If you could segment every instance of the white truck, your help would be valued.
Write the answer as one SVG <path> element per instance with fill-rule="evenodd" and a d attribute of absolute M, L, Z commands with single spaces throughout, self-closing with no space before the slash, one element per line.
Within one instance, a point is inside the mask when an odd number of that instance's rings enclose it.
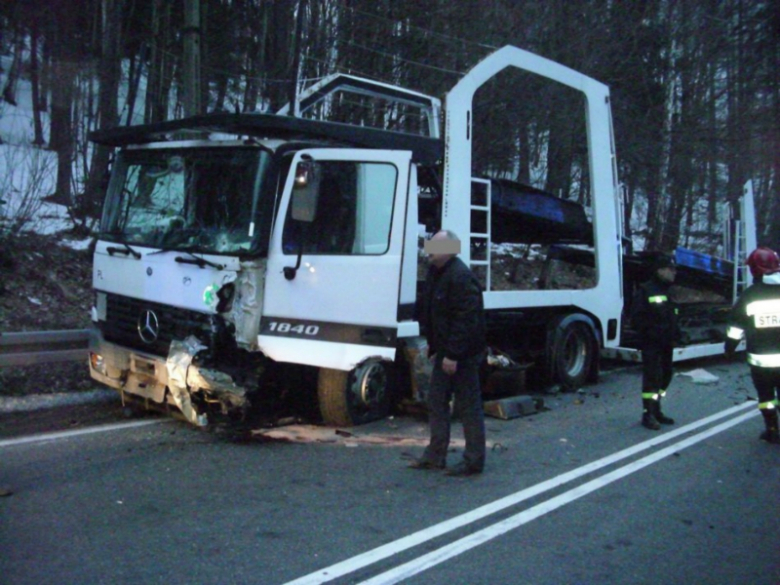
<path fill-rule="evenodd" d="M 516 47 L 504 47 L 477 64 L 446 96 L 444 137 L 439 137 L 439 100 L 418 93 L 349 77 L 321 82 L 278 114 L 212 114 L 154 124 L 96 131 L 91 140 L 117 148 L 95 251 L 90 367 L 92 378 L 148 405 L 173 406 L 195 425 L 207 425 L 211 413 L 246 414 L 247 410 L 271 410 L 285 402 L 316 408 L 327 425 L 353 425 L 385 416 L 398 399 L 419 397 L 413 365 L 422 340 L 417 310 L 424 264 L 420 234 L 448 227 L 463 238 L 462 258 L 483 280 L 490 346 L 516 364 L 530 365 L 535 377 L 574 388 L 598 377 L 600 354 L 633 359 L 639 353 L 624 344 L 624 298 L 642 269 L 641 255 L 626 263 L 608 87 L 584 75 Z M 513 68 L 551 80 L 583 94 L 591 215 L 579 205 L 518 183 L 472 175 L 473 103 L 476 90 L 500 72 Z M 421 135 L 298 117 L 302 111 L 320 104 L 335 88 L 365 95 L 378 93 L 423 113 Z M 531 288 L 499 286 L 496 278 L 505 273 L 497 244 L 542 242 L 548 251 L 544 271 Z M 676 360 L 722 352 L 724 348 L 710 311 L 704 336 L 677 350 Z M 563 261 L 587 272 L 586 285 L 553 284 L 550 268 Z M 733 283 L 737 269 L 729 264 L 726 275 L 705 271 Z"/>

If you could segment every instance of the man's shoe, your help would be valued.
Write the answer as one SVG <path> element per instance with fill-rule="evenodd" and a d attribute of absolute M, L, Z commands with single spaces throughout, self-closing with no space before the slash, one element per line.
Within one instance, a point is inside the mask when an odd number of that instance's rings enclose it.
<path fill-rule="evenodd" d="M 0 487 L 0 497 L 5 497 L 13 495 L 13 490 L 9 488 L 5 487 Z"/>
<path fill-rule="evenodd" d="M 445 463 L 434 463 L 425 459 L 414 459 L 409 463 L 408 467 L 412 469 L 421 470 L 440 470 L 445 468 Z"/>
<path fill-rule="evenodd" d="M 769 442 L 771 444 L 780 444 L 780 433 L 776 430 L 772 431 L 766 430 L 761 433 L 760 437 L 760 441 L 761 440 Z"/>
<path fill-rule="evenodd" d="M 466 462 L 460 462 L 454 466 L 449 468 L 444 471 L 445 475 L 457 477 L 462 477 L 476 475 L 482 473 L 482 470 L 483 469 L 469 466 Z"/>
<path fill-rule="evenodd" d="M 642 417 L 641 424 L 646 428 L 653 430 L 660 430 L 660 425 L 657 419 L 649 412 L 645 412 Z"/>

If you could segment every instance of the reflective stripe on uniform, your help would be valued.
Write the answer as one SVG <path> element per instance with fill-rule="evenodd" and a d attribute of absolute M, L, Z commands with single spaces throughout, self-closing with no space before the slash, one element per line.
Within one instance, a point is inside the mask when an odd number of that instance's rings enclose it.
<path fill-rule="evenodd" d="M 727 330 L 727 335 L 730 339 L 739 340 L 741 339 L 744 333 L 743 329 L 733 326 L 729 326 Z"/>
<path fill-rule="evenodd" d="M 659 400 L 659 395 L 656 393 L 642 393 L 642 399 L 645 400 L 652 400 L 656 401 Z"/>
<path fill-rule="evenodd" d="M 651 296 L 648 298 L 648 302 L 653 303 L 662 303 L 667 301 L 668 297 L 665 295 L 654 295 L 656 296 Z"/>
<path fill-rule="evenodd" d="M 771 299 L 769 300 L 761 300 L 752 302 L 746 305 L 746 312 L 747 316 L 752 316 L 761 313 L 771 313 L 780 312 L 780 300 Z"/>
<path fill-rule="evenodd" d="M 780 299 L 771 299 L 769 300 L 763 300 L 750 303 L 746 306 L 746 313 L 748 317 L 753 317 L 754 321 L 754 325 L 757 329 L 776 328 L 780 328 Z"/>
<path fill-rule="evenodd" d="M 748 353 L 747 360 L 749 364 L 760 367 L 773 368 L 780 368 L 780 354 L 754 354 Z"/>
<path fill-rule="evenodd" d="M 761 410 L 773 410 L 777 408 L 780 403 L 780 401 L 776 400 L 760 403 L 758 404 L 758 408 Z"/>
<path fill-rule="evenodd" d="M 666 394 L 666 391 L 667 390 L 663 389 L 658 392 L 660 398 L 664 398 Z"/>

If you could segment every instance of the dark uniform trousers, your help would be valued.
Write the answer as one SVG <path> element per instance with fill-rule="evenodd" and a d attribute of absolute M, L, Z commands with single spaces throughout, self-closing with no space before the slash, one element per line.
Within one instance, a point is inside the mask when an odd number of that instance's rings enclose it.
<path fill-rule="evenodd" d="M 450 400 L 454 395 L 456 411 L 460 416 L 464 431 L 465 442 L 464 461 L 470 469 L 482 470 L 485 462 L 485 434 L 484 417 L 479 380 L 479 371 L 482 354 L 457 361 L 457 372 L 451 376 L 442 371 L 442 355 L 436 354 L 428 400 L 430 433 L 430 442 L 424 453 L 424 459 L 438 465 L 444 465 L 450 441 Z"/>
<path fill-rule="evenodd" d="M 673 371 L 673 345 L 655 346 L 643 347 L 642 352 L 643 378 L 642 379 L 642 394 L 644 399 L 656 400 L 662 398 L 672 379 Z"/>
<path fill-rule="evenodd" d="M 763 411 L 776 409 L 780 400 L 780 368 L 766 368 L 750 365 L 751 376 L 758 395 L 759 408 Z"/>

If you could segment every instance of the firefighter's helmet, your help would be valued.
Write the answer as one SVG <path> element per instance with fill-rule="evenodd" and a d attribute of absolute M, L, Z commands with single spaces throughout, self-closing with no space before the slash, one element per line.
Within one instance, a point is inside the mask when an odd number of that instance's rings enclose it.
<path fill-rule="evenodd" d="M 766 247 L 759 247 L 747 257 L 747 263 L 754 278 L 762 277 L 780 271 L 780 261 L 776 252 Z"/>

